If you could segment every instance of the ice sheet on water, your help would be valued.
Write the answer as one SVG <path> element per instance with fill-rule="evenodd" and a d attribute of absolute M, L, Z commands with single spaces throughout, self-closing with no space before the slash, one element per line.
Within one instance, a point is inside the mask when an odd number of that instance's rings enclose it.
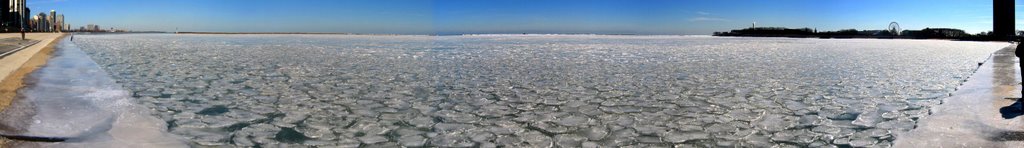
<path fill-rule="evenodd" d="M 977 63 L 1007 43 L 961 42 L 925 40 L 839 40 L 760 38 L 728 38 L 656 36 L 402 36 L 296 35 L 189 35 L 135 34 L 131 35 L 82 35 L 76 42 L 146 106 L 158 111 L 157 115 L 183 129 L 191 128 L 237 134 L 222 142 L 242 146 L 288 146 L 295 145 L 340 146 L 472 146 L 539 147 L 556 145 L 585 147 L 644 146 L 722 147 L 851 146 L 883 146 L 889 144 L 893 134 L 912 129 L 916 118 L 928 115 L 928 110 L 972 72 Z M 294 137 L 275 137 L 283 129 L 293 129 Z M 279 141 L 283 138 L 305 139 L 301 141 Z M 196 132 L 184 132 L 185 137 L 195 137 Z M 219 123 L 198 118 L 218 119 Z"/>

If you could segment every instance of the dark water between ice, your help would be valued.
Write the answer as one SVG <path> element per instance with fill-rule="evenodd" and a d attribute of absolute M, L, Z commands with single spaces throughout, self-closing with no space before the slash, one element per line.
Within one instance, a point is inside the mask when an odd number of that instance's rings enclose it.
<path fill-rule="evenodd" d="M 119 84 L 131 92 L 131 97 L 168 123 L 169 132 L 182 136 L 199 145 L 222 146 L 384 146 L 494 147 L 695 146 L 759 147 L 782 146 L 889 146 L 895 135 L 912 129 L 917 118 L 928 115 L 928 108 L 953 91 L 993 51 L 1009 45 L 1004 43 L 921 40 L 844 40 L 654 36 L 358 36 L 336 35 L 198 35 L 135 34 L 131 35 L 79 35 L 74 42 Z"/>

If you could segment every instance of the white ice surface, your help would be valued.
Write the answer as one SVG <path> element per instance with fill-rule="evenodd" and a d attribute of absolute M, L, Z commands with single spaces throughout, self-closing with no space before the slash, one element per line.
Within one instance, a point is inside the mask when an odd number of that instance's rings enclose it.
<path fill-rule="evenodd" d="M 21 99 L 12 104 L 11 108 L 4 111 L 3 126 L 8 128 L 0 133 L 29 136 L 71 138 L 64 142 L 52 143 L 15 141 L 10 144 L 17 147 L 187 147 L 182 139 L 166 132 L 166 123 L 150 115 L 147 109 L 138 106 L 132 102 L 130 92 L 123 89 L 87 55 L 72 43 L 66 39 L 59 44 L 55 54 L 46 65 L 30 75 L 27 79 L 26 86 L 18 91 Z"/>

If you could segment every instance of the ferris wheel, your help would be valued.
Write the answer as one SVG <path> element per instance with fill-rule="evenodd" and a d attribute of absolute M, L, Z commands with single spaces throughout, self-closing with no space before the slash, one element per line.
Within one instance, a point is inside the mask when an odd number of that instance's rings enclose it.
<path fill-rule="evenodd" d="M 902 31 L 898 23 L 896 22 L 891 22 L 889 25 L 887 30 L 894 36 L 896 36 L 900 35 L 901 31 Z"/>

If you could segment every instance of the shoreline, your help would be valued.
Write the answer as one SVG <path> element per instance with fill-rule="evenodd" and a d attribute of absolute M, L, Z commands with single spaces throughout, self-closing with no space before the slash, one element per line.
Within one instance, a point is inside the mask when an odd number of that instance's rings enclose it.
<path fill-rule="evenodd" d="M 819 37 L 797 36 L 722 36 L 708 35 L 713 37 L 734 38 L 776 38 L 799 39 L 811 39 L 834 40 L 841 40 L 860 39 L 864 39 L 887 40 L 930 40 L 953 41 L 977 42 L 1009 42 L 1007 41 L 981 40 L 969 40 L 951 39 L 929 38 L 896 38 L 874 37 L 831 37 L 825 38 Z"/>
<path fill-rule="evenodd" d="M 4 134 L 23 135 L 54 139 L 53 141 L 10 138 L 4 146 L 13 147 L 185 147 L 185 140 L 167 131 L 167 122 L 156 117 L 146 108 L 135 102 L 131 92 L 122 87 L 85 52 L 79 48 L 65 36 L 51 43 L 52 50 L 44 65 L 27 74 L 23 79 L 24 86 L 19 89 L 13 102 L 0 115 Z M 45 57 L 47 54 L 36 54 L 37 57 Z"/>
<path fill-rule="evenodd" d="M 999 108 L 1013 103 L 1015 101 L 1008 98 L 1016 98 L 1021 95 L 1019 91 L 1021 89 L 1017 78 L 1020 72 L 1017 60 L 1014 54 L 1015 49 L 1012 45 L 997 51 L 990 56 L 952 95 L 941 99 L 942 103 L 932 107 L 930 114 L 918 120 L 915 128 L 908 132 L 897 135 L 894 142 L 894 147 L 909 147 L 973 146 L 982 147 L 1012 147 L 1024 144 L 1024 135 L 1019 134 L 1024 127 L 1023 118 L 1004 119 L 1000 117 Z"/>
<path fill-rule="evenodd" d="M 46 35 L 43 37 L 37 38 L 40 42 L 26 48 L 3 59 L 0 59 L 0 61 L 13 61 L 16 63 L 4 63 L 4 65 L 0 65 L 0 67 L 9 67 L 16 66 L 16 69 L 4 69 L 0 70 L 0 77 L 3 77 L 0 80 L 0 111 L 7 109 L 18 97 L 17 93 L 18 89 L 24 87 L 24 79 L 31 73 L 45 65 L 56 49 L 56 44 L 67 34 L 61 34 L 59 35 Z M 9 142 L 6 138 L 0 138 L 0 146 Z"/>
<path fill-rule="evenodd" d="M 56 45 L 59 41 L 58 39 L 63 38 L 67 34 L 62 34 L 58 36 L 49 38 L 43 38 L 40 42 L 21 50 L 17 53 L 10 55 L 3 60 L 7 60 L 15 58 L 15 56 L 27 56 L 27 59 L 22 62 L 6 63 L 4 64 L 19 65 L 17 68 L 12 71 L 4 71 L 0 70 L 0 73 L 9 73 L 6 75 L 0 74 L 1 79 L 0 80 L 0 111 L 4 110 L 15 98 L 17 94 L 17 90 L 23 86 L 24 79 L 27 75 L 46 64 L 48 58 L 51 57 Z M 39 49 L 32 51 L 28 48 L 37 48 L 38 46 Z M 28 52 L 33 52 L 35 53 L 26 53 Z"/>
<path fill-rule="evenodd" d="M 933 114 L 924 117 L 916 123 L 918 127 L 902 136 L 912 136 L 916 137 L 927 136 L 935 136 L 939 135 L 946 136 L 952 135 L 960 137 L 968 137 L 969 140 L 973 135 L 959 133 L 961 134 L 947 134 L 915 133 L 920 131 L 931 132 L 926 128 L 936 128 L 936 125 L 925 127 L 926 120 L 936 120 L 928 123 L 951 124 L 959 126 L 966 126 L 955 123 L 941 123 L 945 122 L 976 119 L 968 117 L 962 116 L 955 120 L 944 119 L 946 117 L 932 117 L 940 115 L 947 116 L 947 114 L 959 115 L 961 114 L 988 115 L 988 112 L 968 112 L 971 110 L 979 110 L 990 111 L 985 108 L 980 109 L 970 105 L 965 107 L 960 105 L 964 103 L 958 103 L 952 99 L 964 100 L 974 103 L 978 102 L 985 103 L 998 107 L 1005 104 L 1000 100 L 986 100 L 982 97 L 972 96 L 972 93 L 976 93 L 983 90 L 990 85 L 997 85 L 995 91 L 989 94 L 1000 98 L 1013 96 L 1012 91 L 1008 94 L 1003 86 L 1009 84 L 996 84 L 997 82 L 1010 81 L 1017 81 L 1012 77 L 1006 77 L 1002 75 L 1007 73 L 1013 74 L 1015 67 L 1010 67 L 1009 72 L 1006 71 L 1006 52 L 1009 51 L 1012 57 L 1012 51 L 1005 48 L 999 50 L 992 54 L 983 61 L 966 80 L 962 82 L 955 93 L 957 95 L 942 98 L 944 104 L 935 106 L 931 109 Z M 38 43 L 29 47 L 43 46 L 41 49 L 25 49 L 24 51 L 34 50 L 29 59 L 9 75 L 3 78 L 0 82 L 0 101 L 7 101 L 5 102 L 0 102 L 0 111 L 6 109 L 11 102 L 17 99 L 17 90 L 24 86 L 26 77 L 46 64 L 51 57 L 56 53 L 57 44 L 61 44 L 63 40 L 69 34 L 64 34 L 58 35 L 54 34 L 55 38 L 47 38 L 43 39 Z M 902 142 L 908 142 L 900 135 L 894 135 L 898 138 L 892 143 L 899 147 Z M 983 119 L 980 121 L 973 121 L 969 124 L 976 124 L 981 123 L 988 124 L 993 122 Z M 992 139 L 990 136 L 976 133 L 979 137 Z M 10 142 L 0 137 L 0 145 Z M 964 108 L 957 111 L 952 111 L 944 108 L 959 108 Z M 993 125 L 986 128 L 1008 126 L 1005 124 L 1000 125 Z M 935 144 L 946 145 L 941 142 L 929 142 Z M 1011 58 L 1009 65 L 1013 66 L 1014 62 Z M 1015 130 L 1001 131 L 1002 132 L 1014 132 Z M 919 143 L 912 142 L 908 144 L 918 145 Z M 1002 141 L 1005 143 L 1015 143 L 1011 141 Z M 9 98 L 1 95 L 11 95 Z M 952 131 L 955 127 L 948 127 Z M 965 130 L 978 130 L 968 128 Z M 1012 122 L 1011 125 L 1020 123 Z M 1008 95 L 1006 96 L 1001 96 L 996 94 Z M 941 139 L 947 139 L 951 137 L 945 137 Z M 999 59 L 1000 55 L 1005 58 Z M 987 81 L 986 79 L 996 79 Z M 971 99 L 961 99 L 966 97 Z M 942 127 L 942 129 L 947 129 L 947 127 Z M 1008 128 L 1011 129 L 1020 129 L 1018 128 Z M 991 146 L 1000 146 L 998 145 L 988 145 Z M 1020 89 L 1015 86 L 1014 89 Z M 961 95 L 962 93 L 968 96 Z"/>

